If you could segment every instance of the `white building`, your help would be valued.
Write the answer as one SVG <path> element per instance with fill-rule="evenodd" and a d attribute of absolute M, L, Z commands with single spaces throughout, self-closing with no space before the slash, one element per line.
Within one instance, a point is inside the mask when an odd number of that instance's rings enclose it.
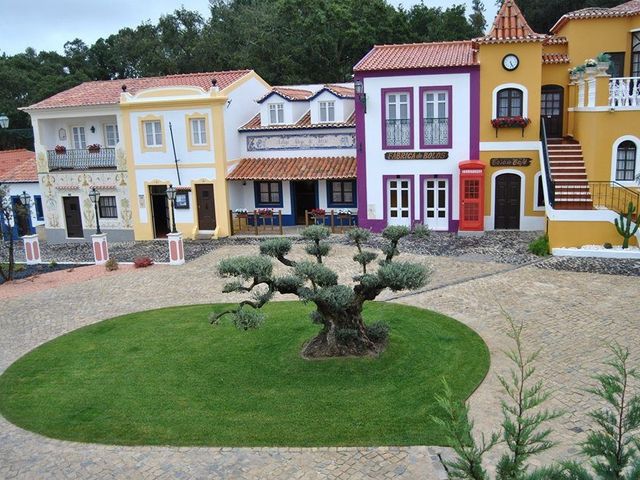
<path fill-rule="evenodd" d="M 230 163 L 231 172 L 228 176 L 231 209 L 270 209 L 281 212 L 284 225 L 305 224 L 305 213 L 315 209 L 356 212 L 357 204 L 356 178 L 354 93 L 352 84 L 309 85 L 274 87 L 265 95 L 258 98 L 259 112 L 248 122 L 240 127 L 240 155 L 236 161 Z"/>

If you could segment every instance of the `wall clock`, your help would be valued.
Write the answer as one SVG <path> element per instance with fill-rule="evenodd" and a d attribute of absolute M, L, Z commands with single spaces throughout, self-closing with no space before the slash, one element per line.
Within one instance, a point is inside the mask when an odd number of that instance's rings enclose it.
<path fill-rule="evenodd" d="M 507 70 L 508 71 L 512 71 L 518 68 L 519 64 L 519 58 L 514 54 L 508 54 L 503 58 L 502 62 L 503 68 Z"/>

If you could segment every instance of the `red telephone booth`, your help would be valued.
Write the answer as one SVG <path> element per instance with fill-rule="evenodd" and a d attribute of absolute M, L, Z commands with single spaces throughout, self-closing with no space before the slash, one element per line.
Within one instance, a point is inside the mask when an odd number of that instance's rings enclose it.
<path fill-rule="evenodd" d="M 470 160 L 459 163 L 460 175 L 460 219 L 459 230 L 464 231 L 484 231 L 484 173 L 485 165 L 479 161 Z"/>

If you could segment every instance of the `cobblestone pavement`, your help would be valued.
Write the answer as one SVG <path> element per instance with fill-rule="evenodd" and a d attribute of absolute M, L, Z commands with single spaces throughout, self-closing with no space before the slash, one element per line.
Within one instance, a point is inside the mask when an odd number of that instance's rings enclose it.
<path fill-rule="evenodd" d="M 478 257 L 458 258 L 403 254 L 403 257 L 430 265 L 434 271 L 431 284 L 425 291 L 397 298 L 399 302 L 430 308 L 455 317 L 480 333 L 491 349 L 492 361 L 490 375 L 471 398 L 472 410 L 479 428 L 486 430 L 497 424 L 499 417 L 499 386 L 495 376 L 505 372 L 508 365 L 501 352 L 508 344 L 504 335 L 505 322 L 500 315 L 500 304 L 518 320 L 526 321 L 526 346 L 542 349 L 538 373 L 555 390 L 551 406 L 561 406 L 569 413 L 554 425 L 561 444 L 554 453 L 570 454 L 570 442 L 581 437 L 575 432 L 589 427 L 584 412 L 593 406 L 591 398 L 581 393 L 606 356 L 606 342 L 617 339 L 632 347 L 636 360 L 640 347 L 637 312 L 627 299 L 636 298 L 640 286 L 637 278 L 538 269 L 535 265 L 524 266 L 490 262 Z M 419 479 L 437 479 L 443 476 L 436 453 L 448 454 L 447 449 L 422 447 L 382 448 L 258 449 L 214 448 L 129 447 L 78 444 L 48 439 L 15 427 L 0 417 L 0 478 L 128 478 L 330 479 L 388 478 Z M 235 300 L 232 296 L 220 294 L 222 283 L 212 272 L 220 258 L 244 253 L 257 247 L 224 246 L 181 267 L 158 266 L 85 282 L 6 301 L 0 319 L 0 373 L 21 356 L 38 345 L 76 328 L 121 314 L 165 306 Z M 335 253 L 328 262 L 345 280 L 351 273 L 353 248 L 335 245 Z M 302 248 L 297 244 L 293 256 L 302 257 Z M 387 300 L 399 296 L 385 293 Z"/>

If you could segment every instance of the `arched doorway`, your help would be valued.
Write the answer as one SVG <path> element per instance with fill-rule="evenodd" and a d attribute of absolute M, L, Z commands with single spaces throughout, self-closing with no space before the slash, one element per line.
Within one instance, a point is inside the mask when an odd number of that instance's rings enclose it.
<path fill-rule="evenodd" d="M 495 181 L 494 218 L 494 229 L 520 229 L 521 195 L 521 178 L 518 174 L 506 173 L 497 176 Z"/>
<path fill-rule="evenodd" d="M 563 110 L 564 91 L 563 87 L 558 85 L 546 85 L 542 87 L 541 104 L 541 115 L 544 120 L 546 132 L 548 138 L 562 138 L 563 134 L 563 118 L 564 108 Z"/>

